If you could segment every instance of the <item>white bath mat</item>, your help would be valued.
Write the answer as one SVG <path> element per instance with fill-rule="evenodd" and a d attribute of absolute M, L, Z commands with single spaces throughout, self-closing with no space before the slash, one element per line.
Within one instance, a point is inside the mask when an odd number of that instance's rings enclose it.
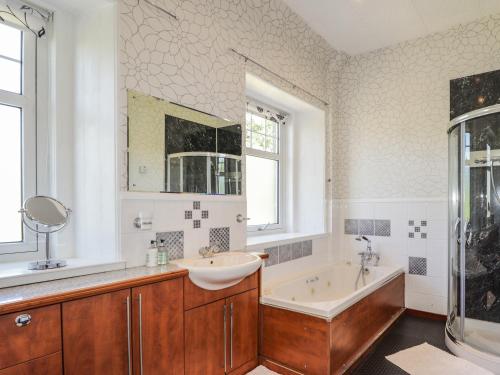
<path fill-rule="evenodd" d="M 445 374 L 462 375 L 494 375 L 494 374 L 466 360 L 454 356 L 429 344 L 424 343 L 388 356 L 385 358 L 412 375 L 441 375 Z"/>
<path fill-rule="evenodd" d="M 248 375 L 279 375 L 279 374 L 275 372 L 270 370 L 264 366 L 261 365 L 246 374 Z"/>

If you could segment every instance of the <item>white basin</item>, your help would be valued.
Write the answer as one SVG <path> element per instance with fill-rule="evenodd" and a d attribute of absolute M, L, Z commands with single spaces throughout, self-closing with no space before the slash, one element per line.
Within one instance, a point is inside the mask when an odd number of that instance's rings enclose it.
<path fill-rule="evenodd" d="M 255 272 L 262 265 L 262 259 L 258 256 L 253 254 L 241 252 L 228 252 L 224 253 L 220 253 L 208 258 L 188 258 L 171 261 L 172 263 L 189 270 L 189 277 L 194 284 L 204 289 L 215 290 L 226 288 L 235 285 L 249 275 Z"/>

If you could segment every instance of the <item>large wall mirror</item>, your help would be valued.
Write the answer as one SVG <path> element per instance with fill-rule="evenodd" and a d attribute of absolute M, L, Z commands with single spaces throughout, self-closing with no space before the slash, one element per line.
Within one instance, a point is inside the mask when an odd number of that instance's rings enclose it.
<path fill-rule="evenodd" d="M 219 195 L 240 195 L 242 190 L 241 156 L 242 152 L 242 136 L 241 125 L 161 99 L 129 90 L 128 95 L 128 190 L 140 192 L 192 193 Z"/>

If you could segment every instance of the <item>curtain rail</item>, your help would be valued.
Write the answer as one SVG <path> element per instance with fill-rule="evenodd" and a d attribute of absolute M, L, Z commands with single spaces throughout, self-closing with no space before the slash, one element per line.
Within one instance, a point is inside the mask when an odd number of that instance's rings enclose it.
<path fill-rule="evenodd" d="M 330 105 L 329 104 L 329 103 L 299 86 L 289 80 L 278 74 L 269 69 L 263 65 L 243 54 L 232 48 L 229 50 L 236 54 L 245 59 L 245 62 L 249 61 L 264 70 L 279 78 L 281 80 L 287 83 L 293 87 L 294 89 L 297 88 L 299 89 L 308 95 L 314 98 L 322 103 L 326 106 Z"/>

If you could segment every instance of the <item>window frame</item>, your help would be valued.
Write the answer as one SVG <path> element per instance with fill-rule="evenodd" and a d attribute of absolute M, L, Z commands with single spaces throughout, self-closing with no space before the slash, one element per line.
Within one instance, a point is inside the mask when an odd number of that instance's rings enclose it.
<path fill-rule="evenodd" d="M 247 223 L 247 233 L 250 235 L 285 232 L 286 228 L 285 217 L 286 219 L 285 204 L 285 181 L 286 139 L 286 133 L 282 127 L 283 125 L 278 123 L 278 153 L 269 152 L 256 149 L 246 146 L 247 125 L 245 120 L 245 166 L 246 166 L 247 156 L 251 156 L 259 158 L 274 160 L 278 161 L 278 213 L 278 223 L 266 225 L 267 224 L 251 224 L 251 217 Z M 260 115 L 252 112 L 246 111 L 245 115 L 249 113 L 255 116 L 259 116 Z M 245 187 L 247 186 L 247 180 L 246 167 L 245 169 Z M 247 192 L 245 188 L 245 196 Z"/>
<path fill-rule="evenodd" d="M 21 112 L 21 163 L 22 167 L 21 176 L 21 205 L 27 197 L 36 195 L 37 185 L 37 99 L 37 48 L 39 48 L 39 44 L 36 37 L 31 33 L 25 29 L 15 24 L 8 22 L 3 22 L 7 26 L 15 28 L 22 32 L 21 69 L 21 92 L 17 93 L 6 91 L 0 89 L 0 104 L 20 108 Z M 38 236 L 26 229 L 25 225 L 21 223 L 22 236 L 22 240 L 17 242 L 0 242 L 0 256 L 3 261 L 6 256 L 10 255 L 14 256 L 20 253 L 38 253 L 39 249 L 38 244 Z M 33 259 L 36 255 L 27 256 Z"/>

